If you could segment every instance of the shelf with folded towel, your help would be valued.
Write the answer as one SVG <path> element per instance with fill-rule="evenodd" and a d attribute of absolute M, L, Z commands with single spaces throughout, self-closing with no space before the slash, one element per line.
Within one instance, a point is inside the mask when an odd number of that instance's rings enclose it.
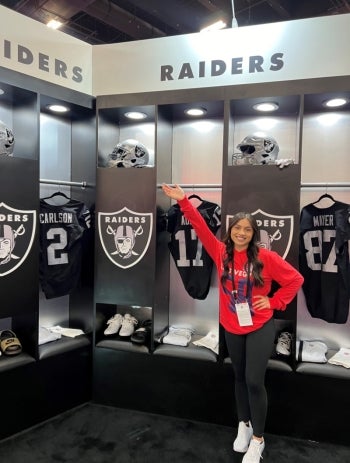
<path fill-rule="evenodd" d="M 91 346 L 91 341 L 89 335 L 83 334 L 73 338 L 69 337 L 63 336 L 59 339 L 43 344 L 39 346 L 39 359 L 42 360 L 53 356 L 62 354 L 70 351 L 75 350 L 89 346 Z"/>
<path fill-rule="evenodd" d="M 182 358 L 186 358 L 205 361 L 217 362 L 218 358 L 217 354 L 211 350 L 205 347 L 196 345 L 193 343 L 197 341 L 203 336 L 194 334 L 191 338 L 191 342 L 186 346 L 182 346 L 162 343 L 158 344 L 153 353 L 153 355 L 160 355 L 172 357 Z"/>
<path fill-rule="evenodd" d="M 305 362 L 299 362 L 296 367 L 296 372 L 302 374 L 306 374 L 322 376 L 344 379 L 350 379 L 350 368 L 346 368 L 340 365 L 334 365 L 328 362 L 329 359 L 335 355 L 339 351 L 336 349 L 328 349 L 328 352 L 326 353 L 327 363 Z"/>
<path fill-rule="evenodd" d="M 293 367 L 284 359 L 275 356 L 271 358 L 270 358 L 268 362 L 267 368 L 269 369 L 288 372 L 293 372 Z M 231 361 L 229 357 L 224 358 L 224 364 L 231 364 Z"/>

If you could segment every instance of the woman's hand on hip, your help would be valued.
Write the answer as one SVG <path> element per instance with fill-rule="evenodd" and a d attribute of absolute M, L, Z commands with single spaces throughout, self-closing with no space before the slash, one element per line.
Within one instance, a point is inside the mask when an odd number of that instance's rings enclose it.
<path fill-rule="evenodd" d="M 256 310 L 267 309 L 271 308 L 270 304 L 270 300 L 267 296 L 259 295 L 255 295 L 257 296 L 253 296 L 253 309 Z"/>

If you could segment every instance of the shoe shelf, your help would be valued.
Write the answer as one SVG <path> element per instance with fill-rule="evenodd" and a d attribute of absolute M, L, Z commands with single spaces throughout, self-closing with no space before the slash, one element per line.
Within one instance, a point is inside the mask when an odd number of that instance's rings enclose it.
<path fill-rule="evenodd" d="M 138 345 L 134 344 L 129 340 L 121 339 L 116 338 L 110 338 L 99 341 L 96 345 L 97 348 L 105 348 L 124 351 L 149 354 L 151 350 L 145 345 Z"/>
<path fill-rule="evenodd" d="M 91 338 L 87 335 L 80 335 L 74 338 L 65 337 L 39 346 L 39 358 L 40 360 L 57 355 L 69 352 L 70 351 L 91 346 Z"/>
<path fill-rule="evenodd" d="M 96 307 L 95 340 L 95 347 L 142 353 L 147 353 L 151 352 L 152 330 L 152 308 L 148 307 L 132 305 L 127 305 L 105 304 L 98 303 Z"/>
<path fill-rule="evenodd" d="M 200 346 L 196 346 L 193 342 L 203 337 L 200 335 L 193 335 L 190 342 L 188 346 L 179 346 L 168 344 L 158 344 L 153 353 L 153 355 L 158 355 L 188 359 L 199 360 L 204 361 L 217 362 L 219 356 L 209 349 Z"/>
<path fill-rule="evenodd" d="M 0 358 L 0 372 L 2 372 L 23 366 L 28 364 L 35 363 L 35 359 L 28 354 L 24 352 L 22 352 L 22 353 L 15 356 L 10 357 L 3 354 Z"/>
<path fill-rule="evenodd" d="M 344 367 L 339 365 L 334 365 L 329 363 L 299 362 L 296 367 L 296 373 L 303 374 L 321 376 L 350 380 L 350 369 Z M 338 351 L 338 349 L 329 349 L 326 355 L 327 360 L 334 356 Z"/>

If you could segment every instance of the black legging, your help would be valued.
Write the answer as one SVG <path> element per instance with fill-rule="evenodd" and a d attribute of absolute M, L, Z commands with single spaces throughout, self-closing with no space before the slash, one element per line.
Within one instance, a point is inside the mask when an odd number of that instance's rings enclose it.
<path fill-rule="evenodd" d="M 265 374 L 268 361 L 271 355 L 274 344 L 275 336 L 275 329 L 274 320 L 271 319 L 261 328 L 245 335 L 238 335 L 230 333 L 225 330 L 225 338 L 228 351 L 232 364 L 235 376 L 235 392 L 237 409 L 237 413 L 239 421 L 251 421 L 255 437 L 263 437 L 267 411 L 267 395 L 265 387 Z"/>

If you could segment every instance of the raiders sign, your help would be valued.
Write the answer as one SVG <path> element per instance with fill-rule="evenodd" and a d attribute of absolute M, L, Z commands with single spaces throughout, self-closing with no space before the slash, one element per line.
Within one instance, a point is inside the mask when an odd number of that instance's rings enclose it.
<path fill-rule="evenodd" d="M 21 210 L 13 208 L 2 202 L 0 204 L 0 277 L 7 275 L 16 270 L 26 259 L 31 249 L 35 235 L 36 225 L 36 210 Z"/>
<path fill-rule="evenodd" d="M 126 269 L 136 265 L 144 256 L 149 246 L 153 224 L 153 217 L 152 213 L 137 213 L 125 207 L 117 212 L 109 213 L 98 212 L 98 223 L 100 242 L 108 258 L 117 266 Z"/>
<path fill-rule="evenodd" d="M 273 215 L 259 209 L 252 213 L 260 229 L 260 241 L 259 246 L 272 250 L 276 252 L 285 259 L 289 252 L 292 240 L 294 224 L 294 217 L 291 215 L 285 216 Z M 226 228 L 228 228 L 230 222 L 234 215 L 227 215 L 226 222 Z"/>

